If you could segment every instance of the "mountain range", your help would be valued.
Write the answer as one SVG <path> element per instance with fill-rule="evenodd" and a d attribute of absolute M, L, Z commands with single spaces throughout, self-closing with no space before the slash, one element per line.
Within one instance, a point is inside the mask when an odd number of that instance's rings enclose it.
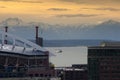
<path fill-rule="evenodd" d="M 98 24 L 94 23 L 96 24 L 88 24 L 72 25 L 65 25 L 59 24 L 53 25 L 45 23 L 41 23 L 41 22 L 38 23 L 32 22 L 22 25 L 22 23 L 19 23 L 22 22 L 21 20 L 13 19 L 15 20 L 11 23 L 14 23 L 15 24 L 14 21 L 17 20 L 16 22 L 16 23 L 18 25 L 16 25 L 9 26 L 9 28 L 8 32 L 14 34 L 15 34 L 21 37 L 28 39 L 34 39 L 35 37 L 35 27 L 34 27 L 35 25 L 39 26 L 39 36 L 43 37 L 46 40 L 65 40 L 70 39 L 68 40 L 73 39 L 71 40 L 76 39 L 95 39 L 99 40 L 97 39 L 104 40 L 114 40 L 119 41 L 120 39 L 120 23 L 119 21 L 109 20 L 102 22 Z M 0 30 L 2 30 L 3 31 L 5 23 L 5 20 L 4 22 L 4 26 L 2 22 L 0 24 Z M 17 22 L 18 21 L 20 21 L 21 22 Z M 7 21 L 6 23 L 8 23 Z"/>

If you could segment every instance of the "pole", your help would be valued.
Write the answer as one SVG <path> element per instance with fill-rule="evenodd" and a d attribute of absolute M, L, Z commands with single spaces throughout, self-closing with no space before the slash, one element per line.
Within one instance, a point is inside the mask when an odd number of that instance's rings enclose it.
<path fill-rule="evenodd" d="M 38 28 L 40 27 L 36 26 L 36 43 L 38 43 Z"/>
<path fill-rule="evenodd" d="M 5 35 L 5 39 L 4 43 L 7 44 L 7 38 L 6 40 L 7 36 L 8 35 Z M 7 34 L 8 30 L 8 26 L 5 27 L 5 31 Z"/>

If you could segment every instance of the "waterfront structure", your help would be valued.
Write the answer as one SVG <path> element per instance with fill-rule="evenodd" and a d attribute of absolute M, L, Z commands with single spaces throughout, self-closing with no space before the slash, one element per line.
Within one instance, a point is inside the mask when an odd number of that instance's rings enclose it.
<path fill-rule="evenodd" d="M 56 75 L 57 77 L 61 77 L 61 80 L 88 80 L 87 67 L 88 66 L 84 64 L 80 64 L 78 65 L 78 64 L 71 67 L 56 67 Z"/>
<path fill-rule="evenodd" d="M 0 44 L 1 42 L 0 47 L 0 78 L 4 78 L 17 77 L 43 77 L 47 78 L 54 77 L 54 66 L 52 66 L 49 62 L 49 56 L 54 55 L 45 49 L 29 41 L 19 37 L 3 32 L 0 32 Z"/>
<path fill-rule="evenodd" d="M 86 64 L 72 64 L 72 67 L 75 68 L 88 70 L 88 65 Z"/>
<path fill-rule="evenodd" d="M 88 77 L 89 79 L 87 80 L 120 80 L 120 45 L 118 46 L 118 44 L 119 43 L 113 43 L 107 42 L 109 43 L 103 43 L 101 44 L 103 45 L 99 46 L 88 47 Z M 116 46 L 115 44 L 117 44 Z"/>

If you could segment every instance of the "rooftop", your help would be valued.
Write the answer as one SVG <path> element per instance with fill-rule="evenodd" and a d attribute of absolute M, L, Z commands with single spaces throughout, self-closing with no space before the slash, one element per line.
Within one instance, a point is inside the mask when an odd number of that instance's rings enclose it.
<path fill-rule="evenodd" d="M 120 42 L 102 42 L 101 45 L 97 46 L 91 46 L 87 48 L 91 49 L 120 49 Z"/>
<path fill-rule="evenodd" d="M 54 56 L 55 55 L 49 52 L 49 51 L 38 45 L 29 41 L 14 35 L 6 33 L 7 32 L 0 32 L 0 43 L 1 41 L 0 46 L 0 51 L 9 52 L 17 53 L 21 54 L 30 55 L 46 55 L 44 54 L 49 53 L 50 56 Z"/>

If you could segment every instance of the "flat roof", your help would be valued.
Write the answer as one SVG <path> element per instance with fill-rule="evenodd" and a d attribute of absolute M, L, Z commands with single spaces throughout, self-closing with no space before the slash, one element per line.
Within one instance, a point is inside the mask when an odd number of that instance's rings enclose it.
<path fill-rule="evenodd" d="M 88 47 L 88 49 L 120 49 L 120 47 L 118 46 L 103 46 L 105 47 L 101 46 L 90 46 L 92 47 Z"/>
<path fill-rule="evenodd" d="M 116 46 L 120 47 L 120 41 L 115 41 L 117 42 L 103 42 L 102 41 L 101 46 Z"/>
<path fill-rule="evenodd" d="M 89 46 L 88 49 L 120 49 L 120 42 L 103 42 L 98 46 Z"/>

